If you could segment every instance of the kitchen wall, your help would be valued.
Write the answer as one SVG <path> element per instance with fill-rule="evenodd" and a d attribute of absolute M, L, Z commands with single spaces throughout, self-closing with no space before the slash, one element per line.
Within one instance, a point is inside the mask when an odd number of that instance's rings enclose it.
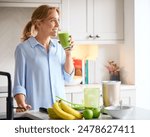
<path fill-rule="evenodd" d="M 0 20 L 1 18 L 0 25 L 0 39 L 1 43 L 0 48 L 0 70 L 3 71 L 7 71 L 11 73 L 12 77 L 12 81 L 13 81 L 14 75 L 14 55 L 15 49 L 17 45 L 20 41 L 21 34 L 23 29 L 26 24 L 30 19 L 31 14 L 34 9 L 35 8 L 8 8 L 0 7 Z M 91 49 L 95 50 L 97 52 L 96 61 L 96 80 L 99 84 L 102 80 L 106 80 L 109 78 L 108 73 L 108 72 L 104 66 L 107 62 L 109 60 L 113 60 L 119 64 L 120 59 L 120 45 L 92 45 L 94 44 L 88 45 L 78 45 L 77 43 L 77 51 L 80 51 L 74 54 L 78 59 L 79 54 L 87 54 L 83 48 L 84 47 L 86 47 L 87 51 L 91 51 Z M 6 78 L 0 78 L 0 86 L 6 86 L 7 84 Z"/>
<path fill-rule="evenodd" d="M 141 0 L 135 0 L 134 3 L 134 14 L 135 14 L 134 18 L 135 22 L 134 21 L 135 27 L 135 66 L 135 70 L 136 82 L 135 80 L 136 86 L 136 92 L 137 106 L 147 109 L 150 109 L 150 85 L 149 87 L 150 81 L 150 60 L 149 62 L 150 56 L 150 47 L 149 49 L 150 43 L 150 5 L 150 1 L 148 0 L 139 1 Z"/>
<path fill-rule="evenodd" d="M 101 83 L 102 80 L 108 80 L 109 78 L 109 74 L 105 66 L 108 62 L 107 61 L 113 60 L 118 64 L 119 64 L 120 52 L 120 45 L 103 45 L 87 44 L 84 44 L 80 45 L 76 45 L 73 51 L 72 56 L 78 59 L 84 59 L 95 60 L 95 72 L 92 73 L 95 74 L 95 82 L 97 83 Z"/>
<path fill-rule="evenodd" d="M 31 8 L 12 8 L 0 7 L 0 71 L 7 71 L 11 73 L 13 80 L 14 74 L 14 55 L 15 49 L 17 45 L 20 41 L 20 38 L 24 27 L 26 23 L 30 18 L 31 12 L 35 9 Z M 0 86 L 7 85 L 7 79 L 2 77 L 0 77 Z"/>
<path fill-rule="evenodd" d="M 125 1 L 124 2 L 124 10 L 125 8 L 124 15 L 124 42 L 123 46 L 120 47 L 120 61 L 122 82 L 128 84 L 135 84 L 135 54 L 134 37 L 134 13 L 133 4 L 133 0 L 127 0 Z"/>

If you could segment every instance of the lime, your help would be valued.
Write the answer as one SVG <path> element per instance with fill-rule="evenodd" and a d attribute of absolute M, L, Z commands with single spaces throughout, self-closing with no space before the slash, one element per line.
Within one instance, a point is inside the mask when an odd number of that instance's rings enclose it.
<path fill-rule="evenodd" d="M 93 114 L 93 118 L 98 118 L 100 115 L 100 109 L 98 108 L 94 108 L 93 110 L 92 108 Z"/>
<path fill-rule="evenodd" d="M 93 111 L 90 109 L 85 109 L 83 112 L 83 117 L 86 119 L 92 119 L 93 117 Z"/>

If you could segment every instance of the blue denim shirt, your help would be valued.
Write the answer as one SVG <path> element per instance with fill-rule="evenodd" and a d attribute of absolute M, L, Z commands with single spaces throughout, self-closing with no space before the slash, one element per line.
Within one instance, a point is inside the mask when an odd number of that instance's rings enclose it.
<path fill-rule="evenodd" d="M 17 46 L 15 53 L 15 75 L 13 92 L 14 96 L 17 94 L 21 93 L 25 95 L 26 97 L 26 103 L 30 104 L 34 110 L 39 108 L 40 107 L 45 107 L 47 108 L 52 106 L 52 105 L 55 101 L 57 96 L 64 98 L 65 98 L 64 80 L 65 81 L 69 81 L 73 78 L 74 72 L 71 74 L 66 73 L 64 69 L 64 65 L 66 57 L 65 51 L 64 50 L 60 44 L 55 39 L 51 40 L 49 48 L 49 52 L 47 52 L 45 48 L 33 37 L 30 37 L 30 38 Z"/>

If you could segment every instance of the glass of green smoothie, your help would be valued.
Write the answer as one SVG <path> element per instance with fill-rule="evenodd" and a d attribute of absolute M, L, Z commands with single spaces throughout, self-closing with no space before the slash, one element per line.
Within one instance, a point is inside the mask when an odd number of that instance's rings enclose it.
<path fill-rule="evenodd" d="M 70 44 L 69 39 L 70 41 L 70 37 L 69 33 L 65 32 L 60 32 L 59 31 L 58 36 L 60 43 L 64 49 L 70 48 Z"/>

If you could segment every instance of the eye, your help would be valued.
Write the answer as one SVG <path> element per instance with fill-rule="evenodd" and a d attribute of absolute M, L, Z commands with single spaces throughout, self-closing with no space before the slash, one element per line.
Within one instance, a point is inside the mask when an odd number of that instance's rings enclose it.
<path fill-rule="evenodd" d="M 59 19 L 50 19 L 49 21 L 52 23 L 58 23 L 59 25 Z"/>

